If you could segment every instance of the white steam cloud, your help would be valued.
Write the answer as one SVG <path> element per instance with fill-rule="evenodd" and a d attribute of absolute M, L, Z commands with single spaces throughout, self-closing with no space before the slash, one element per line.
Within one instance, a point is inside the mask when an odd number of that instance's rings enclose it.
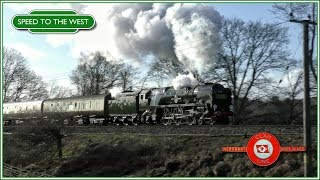
<path fill-rule="evenodd" d="M 110 89 L 109 92 L 110 92 L 112 97 L 116 97 L 118 94 L 122 92 L 122 89 L 118 87 L 114 87 Z"/>
<path fill-rule="evenodd" d="M 107 51 L 114 57 L 118 58 L 134 60 L 139 63 L 146 61 L 147 57 L 177 59 L 185 65 L 186 69 L 190 71 L 195 70 L 201 72 L 209 61 L 214 61 L 215 56 L 219 48 L 218 32 L 221 26 L 221 15 L 214 9 L 212 5 L 202 4 L 175 4 L 153 3 L 122 4 L 87 4 L 77 7 L 79 13 L 90 14 L 96 19 L 96 25 L 94 29 L 89 31 L 81 31 L 73 35 L 48 35 L 46 41 L 56 47 L 68 44 L 72 49 L 73 58 L 79 56 L 80 52 Z"/>
<path fill-rule="evenodd" d="M 166 18 L 168 27 L 171 29 L 175 39 L 175 53 L 179 61 L 180 61 L 185 65 L 188 70 L 197 70 L 201 73 L 208 63 L 208 62 L 213 61 L 219 49 L 220 45 L 218 36 L 218 32 L 221 26 L 221 16 L 212 6 L 195 4 L 176 4 L 167 10 L 167 14 Z"/>
<path fill-rule="evenodd" d="M 187 74 L 189 75 L 181 75 L 179 74 L 176 78 L 172 80 L 172 85 L 176 91 L 182 87 L 198 85 L 199 84 L 198 80 L 194 77 L 192 73 Z"/>

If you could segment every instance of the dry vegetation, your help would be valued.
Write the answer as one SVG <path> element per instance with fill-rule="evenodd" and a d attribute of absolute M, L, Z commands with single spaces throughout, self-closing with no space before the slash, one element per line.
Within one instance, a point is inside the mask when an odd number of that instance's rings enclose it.
<path fill-rule="evenodd" d="M 174 176 L 174 177 L 187 176 L 275 176 L 279 177 L 284 176 L 303 176 L 303 153 L 282 153 L 276 163 L 268 167 L 259 167 L 255 165 L 250 161 L 245 153 L 221 153 L 221 147 L 230 145 L 237 146 L 245 146 L 249 138 L 239 137 L 221 137 L 199 136 L 145 136 L 129 134 L 86 134 L 84 135 L 70 135 L 63 138 L 63 159 L 59 160 L 56 153 L 49 155 L 43 156 L 35 151 L 22 151 L 21 146 L 17 143 L 17 139 L 13 139 L 9 136 L 4 136 L 4 161 L 10 164 L 26 168 L 32 171 L 43 171 L 53 176 L 81 176 L 94 177 L 98 176 L 102 177 L 115 176 Z M 301 145 L 303 140 L 301 136 L 280 136 L 279 139 L 282 145 Z M 29 156 L 35 156 L 39 158 L 30 159 Z M 313 165 L 316 166 L 315 160 Z M 314 153 L 316 157 L 315 149 Z"/>

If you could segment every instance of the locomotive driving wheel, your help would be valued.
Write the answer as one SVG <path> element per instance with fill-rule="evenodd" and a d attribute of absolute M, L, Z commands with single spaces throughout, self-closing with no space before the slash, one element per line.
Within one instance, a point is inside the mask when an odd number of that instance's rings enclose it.
<path fill-rule="evenodd" d="M 132 125 L 137 126 L 139 124 L 138 121 L 137 117 L 136 117 L 132 119 Z"/>
<path fill-rule="evenodd" d="M 187 123 L 188 125 L 192 125 L 196 124 L 197 120 L 197 117 L 194 115 L 190 116 L 188 116 L 187 119 Z"/>
<path fill-rule="evenodd" d="M 114 121 L 114 117 L 110 117 L 108 118 L 110 119 L 106 120 L 106 124 L 111 124 L 112 125 Z"/>
<path fill-rule="evenodd" d="M 146 115 L 145 118 L 145 123 L 149 125 L 152 125 L 153 124 L 152 117 L 151 115 Z"/>
<path fill-rule="evenodd" d="M 182 122 L 182 118 L 181 117 L 183 114 L 183 109 L 181 108 L 175 108 L 174 111 L 175 123 L 176 125 L 180 125 Z"/>
<path fill-rule="evenodd" d="M 217 118 L 216 116 L 212 116 L 209 120 L 209 124 L 212 125 L 214 125 L 217 121 L 216 122 Z"/>
<path fill-rule="evenodd" d="M 77 120 L 77 124 L 85 125 L 83 124 L 85 124 L 83 118 L 79 117 L 81 118 L 77 118 L 76 122 Z"/>
<path fill-rule="evenodd" d="M 125 126 L 128 126 L 130 121 L 129 120 L 129 119 L 130 118 L 126 117 L 122 119 L 124 120 L 122 121 Z"/>
<path fill-rule="evenodd" d="M 162 123 L 164 125 L 170 125 L 171 124 L 171 120 L 170 119 L 166 119 L 171 116 L 170 110 L 168 108 L 164 108 L 163 110 Z"/>
<path fill-rule="evenodd" d="M 202 116 L 198 118 L 198 124 L 200 125 L 204 125 L 205 123 L 204 118 Z"/>
<path fill-rule="evenodd" d="M 121 125 L 120 124 L 120 118 L 122 117 L 115 117 L 113 123 L 117 126 Z"/>

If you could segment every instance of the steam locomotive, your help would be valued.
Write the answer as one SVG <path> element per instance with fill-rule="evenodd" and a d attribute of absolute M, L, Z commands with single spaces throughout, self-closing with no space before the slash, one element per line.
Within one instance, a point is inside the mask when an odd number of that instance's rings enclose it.
<path fill-rule="evenodd" d="M 65 98 L 49 99 L 41 101 L 20 102 L 3 104 L 4 124 L 8 125 L 25 121 L 26 120 L 62 120 L 66 124 L 104 124 L 127 125 L 150 124 L 161 124 L 165 125 L 176 124 L 176 125 L 185 124 L 191 125 L 198 124 L 229 124 L 232 119 L 233 114 L 231 110 L 232 106 L 231 90 L 219 84 L 206 83 L 206 84 L 194 86 L 184 86 L 177 90 L 172 87 L 155 88 L 149 89 L 144 89 L 140 91 L 125 91 L 112 98 L 110 94 L 88 96 L 84 96 Z"/>

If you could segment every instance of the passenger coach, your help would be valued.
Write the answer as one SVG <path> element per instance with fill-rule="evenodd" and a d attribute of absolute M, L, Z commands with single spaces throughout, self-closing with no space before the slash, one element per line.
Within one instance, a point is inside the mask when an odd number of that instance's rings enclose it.
<path fill-rule="evenodd" d="M 67 124 L 75 122 L 79 124 L 83 124 L 98 123 L 103 122 L 104 118 L 108 117 L 108 99 L 110 99 L 110 94 L 106 94 L 102 95 L 84 96 L 67 98 L 51 99 L 45 100 L 43 103 L 43 119 L 64 119 Z"/>
<path fill-rule="evenodd" d="M 29 101 L 27 102 L 22 102 L 8 103 L 4 103 L 3 106 L 3 113 L 4 123 L 5 125 L 9 125 L 13 123 L 19 124 L 23 120 L 37 119 L 41 119 L 42 117 L 42 105 L 43 101 Z"/>

